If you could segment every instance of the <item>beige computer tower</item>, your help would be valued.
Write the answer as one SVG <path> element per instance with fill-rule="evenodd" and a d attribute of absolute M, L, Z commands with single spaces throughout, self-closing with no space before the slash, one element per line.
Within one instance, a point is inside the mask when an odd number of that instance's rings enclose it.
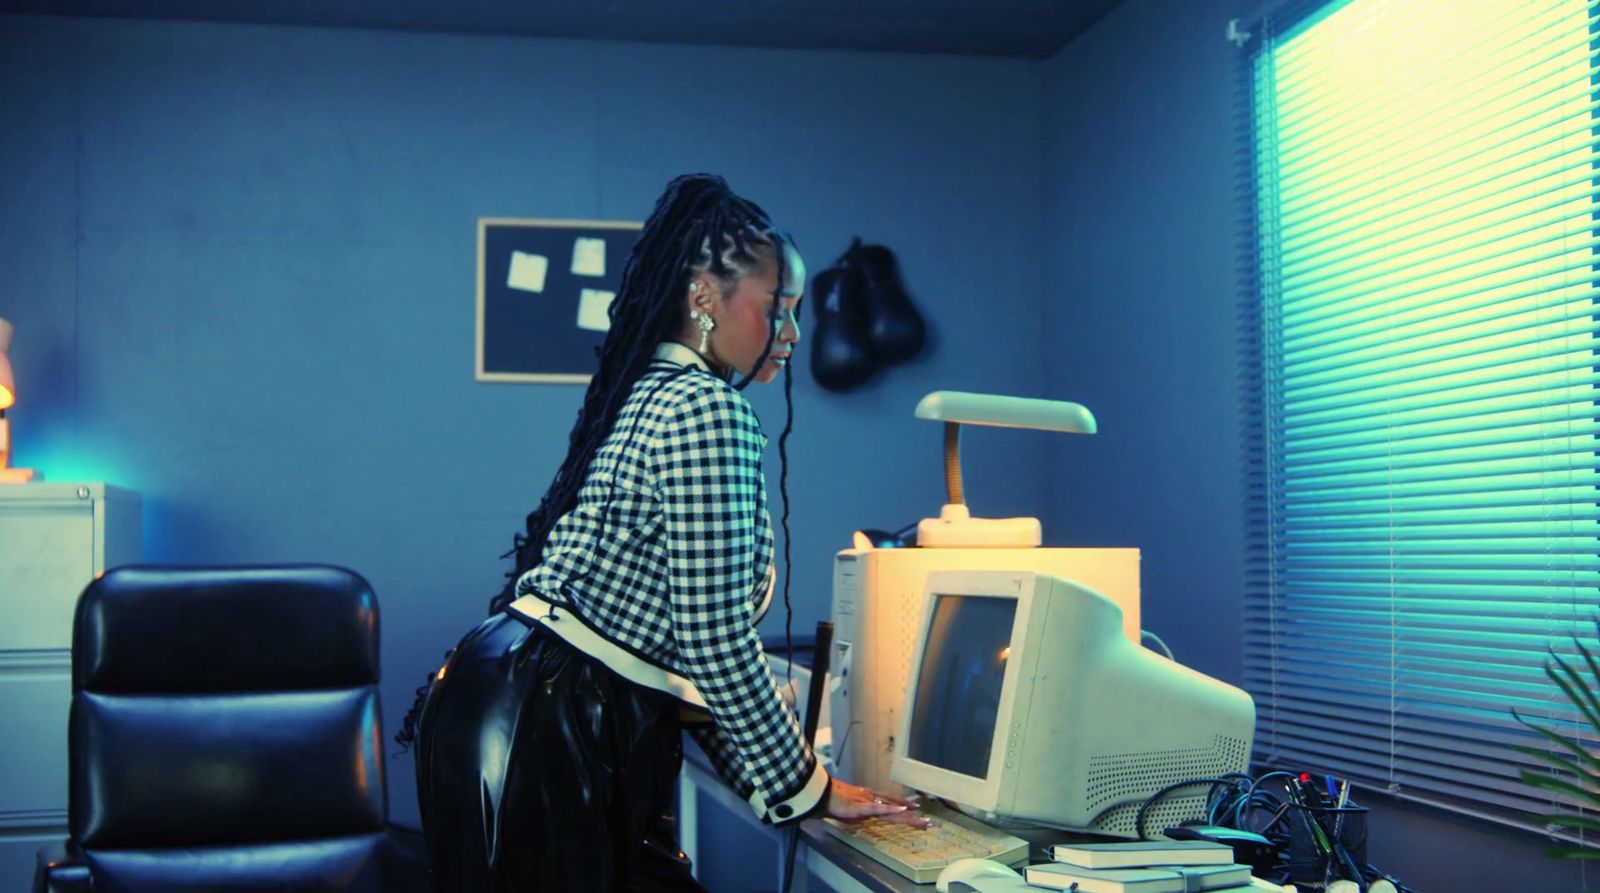
<path fill-rule="evenodd" d="M 1139 550 L 1135 548 L 913 548 L 845 550 L 836 555 L 833 586 L 834 651 L 831 664 L 834 678 L 830 687 L 831 749 L 837 774 L 845 780 L 885 791 L 901 789 L 889 776 L 917 631 L 922 620 L 925 577 L 931 570 L 989 570 L 1045 572 L 1076 582 L 1107 596 L 1123 610 L 1123 631 L 1133 643 L 1140 644 Z"/>

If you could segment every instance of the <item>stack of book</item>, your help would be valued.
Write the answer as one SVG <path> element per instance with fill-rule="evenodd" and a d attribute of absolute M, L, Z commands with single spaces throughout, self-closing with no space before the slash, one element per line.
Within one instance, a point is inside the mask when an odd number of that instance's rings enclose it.
<path fill-rule="evenodd" d="M 1050 855 L 1054 862 L 1031 865 L 1025 869 L 1025 880 L 1030 886 L 1084 893 L 1230 893 L 1253 890 L 1249 866 L 1235 864 L 1231 847 L 1208 841 L 1176 841 L 1160 840 L 1093 844 L 1064 844 L 1051 847 Z"/>

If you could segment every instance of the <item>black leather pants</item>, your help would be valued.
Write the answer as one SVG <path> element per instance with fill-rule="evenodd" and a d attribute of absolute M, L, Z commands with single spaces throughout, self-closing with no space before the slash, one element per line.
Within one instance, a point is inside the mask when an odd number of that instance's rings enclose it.
<path fill-rule="evenodd" d="M 594 893 L 617 891 L 704 891 L 690 876 L 688 862 L 679 852 L 669 814 L 681 761 L 681 733 L 674 699 L 625 680 L 547 630 L 501 613 L 485 621 L 462 640 L 429 692 L 418 723 L 416 759 L 419 803 L 434 883 L 442 893 Z"/>

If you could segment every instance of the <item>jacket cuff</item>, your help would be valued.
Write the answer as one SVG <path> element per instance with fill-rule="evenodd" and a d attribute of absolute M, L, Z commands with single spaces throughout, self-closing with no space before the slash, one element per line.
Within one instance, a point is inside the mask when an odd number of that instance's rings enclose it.
<path fill-rule="evenodd" d="M 768 805 L 759 790 L 751 794 L 748 800 L 757 817 L 776 826 L 786 825 L 807 817 L 822 804 L 829 788 L 830 777 L 819 761 L 815 764 L 810 776 L 798 792 L 784 800 Z"/>

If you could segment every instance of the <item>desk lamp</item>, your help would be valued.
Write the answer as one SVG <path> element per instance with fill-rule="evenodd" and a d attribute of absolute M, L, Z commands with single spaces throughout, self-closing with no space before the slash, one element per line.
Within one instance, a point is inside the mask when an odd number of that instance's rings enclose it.
<path fill-rule="evenodd" d="M 1038 547 L 1043 540 L 1038 518 L 985 519 L 972 517 L 964 501 L 960 462 L 960 425 L 971 424 L 1095 435 L 1097 427 L 1093 414 L 1085 407 L 1073 402 L 951 391 L 936 391 L 925 396 L 914 409 L 916 418 L 945 422 L 944 459 L 947 499 L 938 518 L 923 519 L 918 526 L 918 545 L 924 547 Z"/>
<path fill-rule="evenodd" d="M 9 421 L 5 417 L 5 410 L 13 405 L 15 391 L 13 370 L 8 355 L 13 329 L 10 323 L 0 317 L 0 484 L 26 482 L 34 476 L 32 469 L 18 469 L 9 467 L 10 451 Z"/>

